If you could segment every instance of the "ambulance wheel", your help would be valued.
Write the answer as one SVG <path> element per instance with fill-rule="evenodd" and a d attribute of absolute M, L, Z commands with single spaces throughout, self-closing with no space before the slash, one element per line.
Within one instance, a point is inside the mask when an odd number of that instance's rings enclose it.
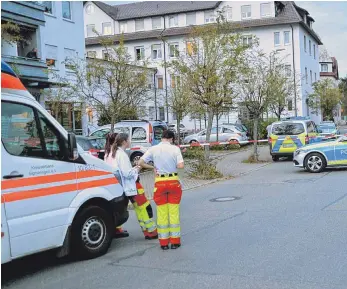
<path fill-rule="evenodd" d="M 272 155 L 272 160 L 275 162 L 279 161 L 279 157 L 274 155 Z"/>
<path fill-rule="evenodd" d="M 325 158 L 319 153 L 310 153 L 305 159 L 304 165 L 307 171 L 311 172 L 312 173 L 319 173 L 323 171 L 326 168 L 327 164 Z"/>
<path fill-rule="evenodd" d="M 111 244 L 114 230 L 115 228 L 111 214 L 99 206 L 90 206 L 83 209 L 76 217 L 73 223 L 71 232 L 72 234 L 72 254 L 79 259 L 92 259 L 105 254 L 108 250 Z"/>
<path fill-rule="evenodd" d="M 139 165 L 138 164 L 138 163 L 140 159 L 143 155 L 143 153 L 138 152 L 131 155 L 131 162 L 133 166 Z"/>

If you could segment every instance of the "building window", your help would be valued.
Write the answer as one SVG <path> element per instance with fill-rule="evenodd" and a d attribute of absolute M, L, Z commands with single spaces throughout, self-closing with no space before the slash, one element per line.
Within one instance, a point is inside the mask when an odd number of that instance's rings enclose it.
<path fill-rule="evenodd" d="M 241 6 L 241 19 L 250 19 L 251 17 L 251 5 L 243 5 L 245 6 Z"/>
<path fill-rule="evenodd" d="M 152 29 L 160 29 L 162 26 L 161 21 L 161 17 L 153 17 L 152 20 Z"/>
<path fill-rule="evenodd" d="M 306 40 L 306 36 L 304 36 L 304 51 L 307 52 L 307 47 Z"/>
<path fill-rule="evenodd" d="M 315 82 L 317 82 L 317 73 L 315 73 Z"/>
<path fill-rule="evenodd" d="M 136 19 L 135 22 L 135 31 L 143 31 L 144 29 L 144 19 Z"/>
<path fill-rule="evenodd" d="M 292 100 L 288 100 L 288 111 L 292 111 L 293 109 L 293 101 Z"/>
<path fill-rule="evenodd" d="M 321 72 L 328 72 L 328 64 L 321 64 Z"/>
<path fill-rule="evenodd" d="M 313 77 L 312 70 L 310 70 L 310 82 L 312 86 L 313 81 Z"/>
<path fill-rule="evenodd" d="M 227 21 L 231 21 L 233 17 L 232 16 L 232 7 L 226 6 L 225 9 L 225 18 Z"/>
<path fill-rule="evenodd" d="M 38 1 L 39 4 L 45 8 L 45 13 L 53 15 L 53 1 Z"/>
<path fill-rule="evenodd" d="M 154 60 L 163 58 L 162 57 L 162 51 L 161 44 L 154 44 L 156 45 L 152 45 L 152 59 Z"/>
<path fill-rule="evenodd" d="M 252 44 L 252 36 L 250 35 L 248 36 L 243 36 L 242 41 L 243 39 L 243 45 L 246 46 L 251 46 Z"/>
<path fill-rule="evenodd" d="M 186 25 L 188 26 L 197 24 L 196 23 L 196 13 L 194 12 L 190 13 L 187 13 L 186 16 Z"/>
<path fill-rule="evenodd" d="M 159 120 L 164 121 L 165 121 L 165 111 L 164 107 L 159 107 Z"/>
<path fill-rule="evenodd" d="M 271 16 L 271 7 L 270 3 L 262 3 L 260 4 L 261 12 L 261 17 L 266 17 Z"/>
<path fill-rule="evenodd" d="M 171 76 L 171 88 L 175 88 L 175 87 L 179 86 L 180 82 L 180 76 L 172 75 Z"/>
<path fill-rule="evenodd" d="M 97 51 L 87 51 L 87 57 L 90 58 L 96 58 L 97 53 L 95 52 Z"/>
<path fill-rule="evenodd" d="M 71 70 L 74 69 L 74 61 L 76 57 L 76 53 L 75 50 L 71 49 L 64 48 L 65 64 L 65 69 Z"/>
<path fill-rule="evenodd" d="M 105 22 L 107 23 L 102 23 L 102 27 L 103 35 L 111 35 L 112 33 L 112 29 L 111 22 Z"/>
<path fill-rule="evenodd" d="M 46 63 L 48 67 L 53 68 L 57 68 L 58 52 L 58 48 L 57 46 L 49 45 L 46 44 L 45 46 L 46 56 Z"/>
<path fill-rule="evenodd" d="M 285 65 L 285 73 L 286 77 L 290 77 L 291 75 L 291 65 Z"/>
<path fill-rule="evenodd" d="M 135 54 L 136 60 L 144 60 L 145 58 L 145 51 L 144 47 L 135 47 Z"/>
<path fill-rule="evenodd" d="M 308 84 L 308 71 L 306 66 L 305 70 L 305 74 L 306 84 Z"/>
<path fill-rule="evenodd" d="M 123 22 L 119 22 L 120 32 L 121 33 L 126 33 L 127 31 L 127 22 L 125 21 L 121 21 Z"/>
<path fill-rule="evenodd" d="M 60 2 L 62 3 L 62 14 L 64 19 L 72 20 L 71 5 L 72 4 L 68 1 L 64 1 Z"/>
<path fill-rule="evenodd" d="M 109 54 L 107 50 L 102 50 L 102 56 L 104 60 L 108 61 L 109 59 Z"/>
<path fill-rule="evenodd" d="M 91 37 L 96 36 L 95 30 L 95 26 L 94 24 L 90 24 L 86 26 L 87 30 L 87 37 Z"/>
<path fill-rule="evenodd" d="M 284 43 L 285 45 L 289 45 L 291 41 L 290 40 L 290 32 L 289 31 L 285 31 L 284 34 Z"/>
<path fill-rule="evenodd" d="M 171 15 L 173 16 L 169 16 L 169 27 L 177 27 L 178 25 L 178 15 Z"/>
<path fill-rule="evenodd" d="M 150 106 L 149 109 L 149 120 L 155 120 L 156 118 L 156 114 L 155 107 Z"/>
<path fill-rule="evenodd" d="M 179 56 L 179 45 L 178 43 L 174 43 L 169 45 L 170 58 L 174 58 Z"/>
<path fill-rule="evenodd" d="M 85 9 L 87 14 L 90 15 L 94 13 L 94 6 L 92 4 L 88 4 L 86 7 L 86 9 Z"/>
<path fill-rule="evenodd" d="M 311 41 L 310 39 L 309 41 L 309 51 L 310 57 L 312 54 Z"/>
<path fill-rule="evenodd" d="M 163 76 L 157 76 L 157 88 L 159 89 L 163 89 Z"/>
<path fill-rule="evenodd" d="M 314 59 L 316 59 L 316 46 L 314 43 L 313 47 Z"/>
<path fill-rule="evenodd" d="M 207 11 L 204 13 L 205 17 L 205 23 L 214 23 L 216 20 L 216 15 L 215 17 L 214 11 Z"/>
<path fill-rule="evenodd" d="M 274 44 L 275 46 L 279 46 L 280 44 L 280 32 L 275 32 L 274 35 Z"/>

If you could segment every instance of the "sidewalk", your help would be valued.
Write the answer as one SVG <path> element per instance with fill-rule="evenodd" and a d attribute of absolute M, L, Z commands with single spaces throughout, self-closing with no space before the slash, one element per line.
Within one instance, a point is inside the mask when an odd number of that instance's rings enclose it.
<path fill-rule="evenodd" d="M 213 154 L 212 158 L 217 162 L 217 169 L 222 173 L 224 177 L 235 177 L 243 175 L 267 165 L 268 163 L 253 164 L 243 163 L 241 162 L 247 159 L 250 155 L 252 151 L 253 147 L 252 146 L 248 147 L 250 148 L 239 151 L 227 152 Z M 187 190 L 195 188 L 209 184 L 219 180 L 205 180 L 193 179 L 189 177 L 189 172 L 190 168 L 189 161 L 186 162 L 185 170 L 179 172 L 179 176 L 182 184 L 183 190 Z M 145 172 L 140 175 L 141 183 L 145 190 L 146 194 L 148 198 L 153 198 L 154 182 L 154 172 Z M 259 148 L 260 160 L 268 162 L 271 162 L 271 158 L 268 146 L 260 146 Z"/>

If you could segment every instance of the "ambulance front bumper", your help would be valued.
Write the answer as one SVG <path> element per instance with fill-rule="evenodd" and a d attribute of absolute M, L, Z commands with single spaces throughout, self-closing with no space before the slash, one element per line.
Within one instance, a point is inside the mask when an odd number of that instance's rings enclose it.
<path fill-rule="evenodd" d="M 307 154 L 308 153 L 301 150 L 298 150 L 294 152 L 294 156 L 293 161 L 295 167 L 305 168 L 304 167 L 304 161 Z"/>

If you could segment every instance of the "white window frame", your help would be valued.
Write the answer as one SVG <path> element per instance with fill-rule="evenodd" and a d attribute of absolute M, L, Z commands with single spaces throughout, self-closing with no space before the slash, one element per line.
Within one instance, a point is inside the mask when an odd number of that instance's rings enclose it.
<path fill-rule="evenodd" d="M 321 63 L 321 72 L 328 72 L 329 68 L 327 63 L 323 63 L 322 65 Z M 326 67 L 326 70 L 323 69 L 323 67 Z"/>
<path fill-rule="evenodd" d="M 52 11 L 51 13 L 46 11 L 44 13 L 47 15 L 54 16 L 55 14 L 55 5 L 54 1 L 38 1 L 38 3 L 42 6 L 46 8 L 46 5 L 43 3 L 47 2 L 51 2 L 52 8 L 51 6 Z"/>
<path fill-rule="evenodd" d="M 263 18 L 270 17 L 272 15 L 271 12 L 271 3 L 269 2 L 264 2 L 266 3 L 261 3 L 260 5 L 260 9 L 261 17 Z M 263 10 L 264 5 L 268 5 L 268 14 L 265 14 L 263 13 L 264 9 Z"/>
<path fill-rule="evenodd" d="M 204 14 L 204 23 L 215 23 L 216 21 L 216 16 L 214 11 L 212 10 L 208 11 L 205 11 Z"/>
<path fill-rule="evenodd" d="M 153 30 L 157 29 L 161 29 L 162 27 L 162 17 L 158 16 L 160 17 L 152 17 L 152 28 Z M 159 20 L 160 23 L 158 27 L 158 25 L 154 25 L 154 22 L 157 21 Z"/>
<path fill-rule="evenodd" d="M 122 33 L 127 33 L 127 21 L 119 21 L 119 31 L 120 35 Z M 123 30 L 122 28 L 123 25 Z"/>
<path fill-rule="evenodd" d="M 172 58 L 177 58 L 179 56 L 179 43 L 177 42 L 173 43 L 170 43 L 169 46 L 169 57 Z M 172 48 L 173 46 L 175 50 L 173 51 L 172 52 Z M 178 52 L 178 55 L 175 54 L 177 54 Z M 172 55 L 173 53 L 173 57 Z"/>
<path fill-rule="evenodd" d="M 95 28 L 95 24 L 90 24 L 86 25 L 86 30 L 87 38 L 88 38 L 96 36 L 95 32 L 93 31 Z M 91 30 L 91 34 L 89 34 L 89 29 L 88 29 L 89 27 L 93 27 Z"/>
<path fill-rule="evenodd" d="M 140 31 L 144 31 L 144 19 L 142 18 L 140 19 L 135 19 L 135 31 L 137 32 Z M 137 26 L 136 22 L 137 23 L 139 23 L 141 21 L 143 25 L 141 26 L 143 26 L 142 29 L 137 29 L 136 25 Z"/>
<path fill-rule="evenodd" d="M 248 45 L 246 46 L 251 45 L 252 45 L 253 41 L 253 39 L 252 35 L 246 35 L 242 37 L 242 41 L 243 45 Z"/>
<path fill-rule="evenodd" d="M 186 24 L 187 26 L 196 25 L 196 12 L 189 12 L 191 13 L 186 13 Z M 194 16 L 194 23 L 188 23 L 188 18 L 189 14 L 190 16 Z"/>
<path fill-rule="evenodd" d="M 69 56 L 65 55 L 67 54 L 66 51 L 69 51 L 69 54 L 75 54 L 73 55 L 75 58 L 76 54 L 76 50 L 75 49 L 65 48 L 64 49 L 64 55 L 65 69 L 66 71 L 70 71 L 72 70 L 68 68 L 68 64 L 65 62 L 67 61 Z"/>
<path fill-rule="evenodd" d="M 284 45 L 290 45 L 291 43 L 290 35 L 290 31 L 284 31 L 283 35 L 284 33 Z M 286 42 L 286 35 L 288 35 L 288 42 Z"/>
<path fill-rule="evenodd" d="M 93 4 L 89 3 L 90 4 L 87 4 L 85 9 L 86 13 L 86 14 L 91 15 L 95 12 L 95 9 Z M 91 10 L 93 11 L 89 11 L 88 13 L 88 7 L 89 7 L 93 8 Z"/>
<path fill-rule="evenodd" d="M 46 57 L 45 58 L 47 63 L 47 59 L 51 59 L 54 60 L 54 65 L 48 66 L 51 69 L 57 69 L 58 59 L 58 46 L 47 44 L 45 44 Z M 47 53 L 50 51 L 54 51 L 56 53 Z"/>
<path fill-rule="evenodd" d="M 252 6 L 250 5 L 242 5 L 241 8 L 241 19 L 243 20 L 247 19 L 251 19 L 252 17 Z M 250 8 L 250 11 L 246 12 L 243 12 L 243 8 Z"/>
<path fill-rule="evenodd" d="M 224 12 L 225 16 L 225 19 L 228 21 L 232 21 L 233 19 L 233 12 L 232 7 L 228 6 L 226 6 L 225 9 L 225 14 Z"/>
<path fill-rule="evenodd" d="M 171 28 L 174 27 L 178 27 L 178 15 L 176 14 L 177 15 L 172 15 L 168 16 L 169 27 Z M 171 19 L 172 21 L 172 18 L 174 22 L 172 23 Z"/>
<path fill-rule="evenodd" d="M 97 52 L 95 51 L 87 51 L 87 57 L 90 58 L 97 58 Z M 94 54 L 94 57 L 89 56 L 89 54 Z"/>
<path fill-rule="evenodd" d="M 158 60 L 162 59 L 163 55 L 162 48 L 161 44 L 153 44 L 151 47 L 151 56 L 152 60 Z M 157 51 L 157 56 L 155 59 L 154 56 L 154 51 Z"/>
<path fill-rule="evenodd" d="M 102 34 L 105 35 L 112 35 L 112 23 L 110 22 L 103 22 L 102 25 Z M 109 29 L 110 29 L 109 33 L 105 34 L 104 28 L 106 27 L 103 25 L 108 24 L 109 24 Z"/>
<path fill-rule="evenodd" d="M 145 50 L 144 46 L 137 46 L 134 48 L 135 54 L 135 60 L 144 60 L 145 58 Z M 140 51 L 140 59 L 137 58 L 137 54 L 138 56 L 137 52 L 138 48 Z"/>
<path fill-rule="evenodd" d="M 62 4 L 62 17 L 64 20 L 71 21 L 73 20 L 72 3 L 71 1 L 63 1 L 61 2 Z M 65 3 L 69 3 L 70 13 L 71 18 L 68 18 L 64 17 L 63 10 L 63 2 Z"/>
<path fill-rule="evenodd" d="M 164 79 L 162 75 L 157 75 L 156 78 L 156 87 L 157 89 L 164 89 Z M 160 88 L 159 85 L 159 79 L 163 80 L 162 81 L 162 87 Z"/>
<path fill-rule="evenodd" d="M 274 46 L 280 46 L 281 45 L 281 41 L 280 37 L 281 33 L 279 32 L 274 32 Z M 276 43 L 276 37 L 278 34 L 278 43 Z"/>

